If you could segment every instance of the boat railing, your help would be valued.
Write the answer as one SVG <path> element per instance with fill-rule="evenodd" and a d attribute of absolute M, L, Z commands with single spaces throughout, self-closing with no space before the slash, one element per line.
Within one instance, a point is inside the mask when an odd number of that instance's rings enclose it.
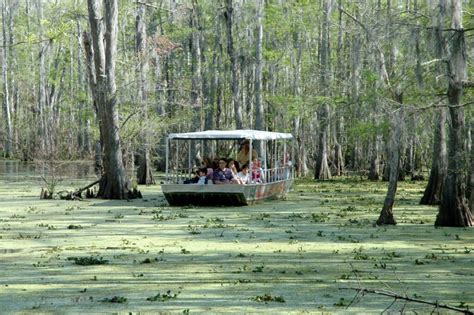
<path fill-rule="evenodd" d="M 166 179 L 166 182 L 169 183 L 178 184 L 182 184 L 187 180 L 191 179 L 194 175 L 196 170 L 198 169 L 194 168 L 172 168 Z"/>
<path fill-rule="evenodd" d="M 291 179 L 293 175 L 291 166 L 287 165 L 287 166 L 266 169 L 262 169 L 263 173 L 262 183 L 269 183 L 278 181 L 287 180 Z M 172 184 L 184 184 L 186 181 L 191 179 L 194 175 L 198 167 L 194 167 L 192 168 L 173 168 L 166 179 L 166 182 Z"/>
<path fill-rule="evenodd" d="M 264 169 L 264 176 L 265 180 L 267 183 L 272 182 L 291 179 L 292 178 L 291 167 L 292 166 L 285 166 L 281 167 L 267 169 Z"/>

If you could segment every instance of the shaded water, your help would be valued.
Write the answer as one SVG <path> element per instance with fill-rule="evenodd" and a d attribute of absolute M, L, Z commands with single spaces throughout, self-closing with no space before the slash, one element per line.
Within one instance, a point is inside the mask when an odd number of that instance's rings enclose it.
<path fill-rule="evenodd" d="M 7 182 L 30 181 L 35 181 L 42 180 L 42 177 L 47 178 L 54 178 L 60 181 L 65 179 L 72 180 L 82 180 L 95 178 L 93 163 L 92 161 L 68 162 L 58 161 L 60 162 L 27 162 L 7 160 L 0 160 L 0 180 Z"/>

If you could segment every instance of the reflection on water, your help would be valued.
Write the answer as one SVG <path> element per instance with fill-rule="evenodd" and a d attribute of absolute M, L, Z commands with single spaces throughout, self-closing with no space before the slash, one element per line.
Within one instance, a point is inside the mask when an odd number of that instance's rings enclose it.
<path fill-rule="evenodd" d="M 79 179 L 85 179 L 95 177 L 93 165 L 93 161 L 79 162 L 58 162 L 52 163 L 28 162 L 5 160 L 0 160 L 0 179 L 7 181 L 16 181 L 32 179 L 40 179 L 41 176 L 48 177 L 55 176 L 56 178 Z"/>

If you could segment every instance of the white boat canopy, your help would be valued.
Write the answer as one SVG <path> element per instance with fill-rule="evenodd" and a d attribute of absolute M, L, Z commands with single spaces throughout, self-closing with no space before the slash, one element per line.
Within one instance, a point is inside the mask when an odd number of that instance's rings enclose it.
<path fill-rule="evenodd" d="M 169 134 L 168 139 L 171 140 L 183 140 L 187 139 L 200 140 L 221 139 L 226 140 L 241 140 L 245 139 L 252 140 L 272 140 L 289 139 L 293 139 L 293 135 L 289 133 L 271 132 L 267 131 L 251 130 L 229 130 L 225 131 L 217 130 L 209 130 L 205 131 L 182 133 L 173 133 Z"/>

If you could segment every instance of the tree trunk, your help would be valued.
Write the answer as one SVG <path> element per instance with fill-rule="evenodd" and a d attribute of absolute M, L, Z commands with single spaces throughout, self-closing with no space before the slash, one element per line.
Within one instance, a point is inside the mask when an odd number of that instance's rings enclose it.
<path fill-rule="evenodd" d="M 262 85 L 263 53 L 263 25 L 262 20 L 264 12 L 263 4 L 264 0 L 256 0 L 256 26 L 257 30 L 256 43 L 256 57 L 255 80 L 255 128 L 257 130 L 265 130 L 264 120 L 264 111 L 262 95 L 263 91 Z M 259 156 L 263 156 L 264 152 L 263 141 L 258 141 L 256 144 L 256 148 Z"/>
<path fill-rule="evenodd" d="M 138 63 L 138 73 L 137 77 L 138 81 L 138 103 L 143 106 L 141 140 L 139 151 L 139 166 L 137 170 L 137 183 L 146 185 L 155 184 L 154 176 L 153 176 L 150 159 L 149 139 L 150 137 L 148 132 L 148 100 L 147 96 L 148 90 L 148 82 L 147 78 L 148 66 L 146 23 L 145 18 L 146 8 L 145 4 L 139 4 L 138 6 L 136 20 L 136 52 Z"/>
<path fill-rule="evenodd" d="M 468 227 L 474 225 L 474 220 L 465 197 L 465 172 L 467 165 L 465 147 L 465 132 L 464 109 L 461 102 L 463 93 L 463 84 L 467 79 L 467 68 L 465 35 L 462 23 L 462 0 L 453 0 L 453 18 L 451 27 L 450 38 L 451 41 L 447 75 L 449 82 L 448 91 L 449 109 L 451 118 L 448 147 L 448 169 L 438 214 L 435 223 L 436 226 Z"/>
<path fill-rule="evenodd" d="M 202 101 L 203 97 L 203 81 L 201 61 L 202 60 L 200 27 L 199 23 L 199 9 L 197 1 L 193 0 L 192 3 L 192 10 L 190 18 L 191 37 L 190 38 L 191 62 L 192 84 L 190 99 L 190 101 L 192 108 L 192 126 L 190 126 L 192 131 L 202 131 L 203 103 Z M 199 142 L 193 140 L 190 149 L 189 147 L 195 165 L 200 165 L 201 158 L 199 150 Z"/>
<path fill-rule="evenodd" d="M 372 155 L 370 163 L 370 167 L 368 177 L 369 180 L 374 181 L 378 181 L 380 177 L 380 170 L 379 149 L 379 143 L 378 136 L 374 134 L 373 140 L 373 144 Z"/>
<path fill-rule="evenodd" d="M 343 138 L 342 137 L 342 131 L 343 119 L 344 118 L 340 117 L 336 119 L 336 125 L 335 130 L 333 134 L 333 139 L 335 148 L 334 149 L 334 165 L 336 172 L 336 176 L 340 176 L 344 174 L 344 160 L 342 146 L 339 142 L 339 139 Z"/>
<path fill-rule="evenodd" d="M 243 129 L 242 107 L 240 97 L 240 86 L 239 77 L 238 60 L 234 46 L 234 41 L 232 29 L 233 23 L 233 7 L 232 0 L 226 0 L 226 10 L 224 15 L 226 20 L 227 42 L 227 52 L 229 56 L 231 62 L 232 82 L 232 100 L 234 107 L 234 112 L 236 125 L 236 129 Z"/>
<path fill-rule="evenodd" d="M 469 188 L 470 192 L 469 201 L 469 205 L 471 212 L 471 214 L 474 210 L 474 142 L 474 120 L 472 117 L 471 119 L 471 123 L 470 130 L 471 138 L 470 159 L 470 183 Z"/>
<path fill-rule="evenodd" d="M 221 27 L 221 21 L 217 18 L 214 24 L 215 29 L 214 38 L 214 45 L 212 51 L 212 65 L 209 73 L 210 81 L 209 101 L 206 109 L 204 130 L 213 130 L 220 119 L 220 114 L 221 110 L 218 111 L 217 108 L 223 105 L 219 104 L 220 96 L 220 90 L 221 62 L 220 62 L 222 54 Z M 215 155 L 212 148 L 212 141 L 205 141 L 202 142 L 204 146 L 203 151 L 203 158 L 205 157 L 209 158 Z"/>
<path fill-rule="evenodd" d="M 328 163 L 328 149 L 329 119 L 329 107 L 327 104 L 323 104 L 320 108 L 319 113 L 320 126 L 319 141 L 319 146 L 318 144 L 319 151 L 317 155 L 315 173 L 315 179 L 322 180 L 326 180 L 331 178 L 331 174 Z"/>
<path fill-rule="evenodd" d="M 390 166 L 389 164 L 390 171 L 388 187 L 387 193 L 384 202 L 384 204 L 379 217 L 375 224 L 379 225 L 385 225 L 383 224 L 393 225 L 397 224 L 393 214 L 393 206 L 397 189 L 399 166 L 400 152 L 400 148 L 403 118 L 403 109 L 400 109 L 393 117 L 391 122 L 390 153 Z"/>
<path fill-rule="evenodd" d="M 4 116 L 6 133 L 4 151 L 4 156 L 7 158 L 11 158 L 13 155 L 12 145 L 13 141 L 13 127 L 11 115 L 10 93 L 9 84 L 9 79 L 8 75 L 9 69 L 8 40 L 7 31 L 7 27 L 6 23 L 8 18 L 9 12 L 9 7 L 7 7 L 6 1 L 2 1 L 2 36 L 3 40 L 2 55 L 2 61 L 3 99 L 2 107 Z"/>
<path fill-rule="evenodd" d="M 293 129 L 295 140 L 295 159 L 294 163 L 296 168 L 296 172 L 297 176 L 307 176 L 309 172 L 306 162 L 306 159 L 305 131 L 303 127 L 305 119 L 298 113 L 293 119 Z M 293 50 L 295 55 L 293 59 L 294 61 L 293 89 L 292 87 L 294 99 L 299 101 L 302 97 L 301 93 L 301 73 L 302 53 L 303 51 L 301 37 L 301 32 L 297 31 L 294 36 L 295 38 L 293 46 Z"/>
<path fill-rule="evenodd" d="M 329 147 L 329 113 L 329 105 L 327 104 L 328 100 L 325 100 L 324 103 L 320 107 L 318 116 L 320 124 L 318 153 L 317 155 L 315 173 L 315 179 L 326 180 L 331 178 L 331 174 L 328 163 Z M 320 59 L 321 69 L 320 82 L 323 95 L 329 97 L 330 80 L 329 57 L 329 38 L 330 34 L 329 29 L 329 17 L 331 9 L 331 0 L 323 0 L 323 19 L 321 37 Z"/>
<path fill-rule="evenodd" d="M 433 147 L 432 164 L 428 183 L 421 200 L 420 199 L 420 204 L 429 205 L 438 205 L 440 202 L 447 170 L 446 134 L 445 124 L 446 122 L 446 109 L 441 108 L 437 114 L 435 128 L 434 132 Z"/>
<path fill-rule="evenodd" d="M 18 125 L 19 117 L 18 113 L 20 109 L 20 100 L 19 79 L 17 79 L 19 71 L 18 61 L 20 57 L 14 44 L 16 40 L 15 35 L 15 20 L 19 6 L 10 6 L 9 19 L 8 27 L 9 31 L 8 41 L 9 45 L 9 55 L 10 59 L 9 64 L 10 73 L 9 77 L 10 83 L 10 97 L 11 95 L 10 109 L 12 124 L 12 154 L 17 154 L 19 147 L 18 148 L 19 140 L 19 131 Z"/>
<path fill-rule="evenodd" d="M 49 42 L 41 42 L 39 45 L 39 75 L 37 104 L 37 108 L 36 112 L 39 116 L 39 120 L 38 133 L 40 146 L 39 149 L 42 154 L 46 154 L 51 152 L 50 147 L 48 141 L 49 138 L 48 129 L 46 107 L 47 98 L 46 87 L 47 82 L 46 73 L 46 58 L 48 54 L 49 50 Z M 39 37 L 42 38 L 43 36 L 43 30 L 42 26 L 43 22 L 43 10 L 41 1 L 36 3 L 37 9 L 39 29 Z"/>
<path fill-rule="evenodd" d="M 98 108 L 99 120 L 100 134 L 104 152 L 103 157 L 103 173 L 100 182 L 98 196 L 105 199 L 127 199 L 130 187 L 123 164 L 119 132 L 119 127 L 118 110 L 116 104 L 115 67 L 117 40 L 118 11 L 117 0 L 105 1 L 105 17 L 101 15 L 102 8 L 99 0 L 88 0 L 88 9 L 93 51 L 94 69 L 94 81 L 90 81 L 93 92 L 94 101 Z M 105 28 L 104 30 L 103 19 L 105 22 Z"/>
<path fill-rule="evenodd" d="M 78 122 L 79 122 L 77 138 L 79 148 L 81 157 L 87 157 L 91 154 L 90 125 L 90 119 L 84 114 L 87 110 L 87 103 L 85 99 L 80 99 L 78 104 L 79 108 Z M 77 65 L 78 79 L 80 83 L 78 89 L 77 87 L 77 92 L 86 94 L 87 92 L 85 87 L 87 82 L 84 71 L 85 72 L 82 55 L 84 48 L 82 42 L 82 29 L 81 24 L 78 20 L 76 24 L 77 30 Z"/>

